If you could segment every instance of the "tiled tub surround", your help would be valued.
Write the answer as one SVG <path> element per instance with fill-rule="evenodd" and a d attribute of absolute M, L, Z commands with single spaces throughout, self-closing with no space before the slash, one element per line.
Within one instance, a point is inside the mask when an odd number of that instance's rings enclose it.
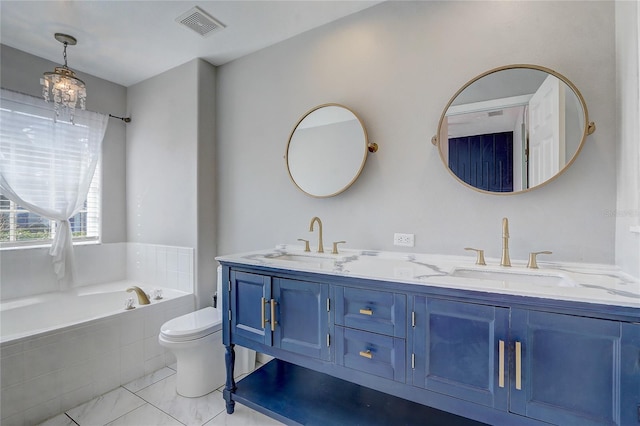
<path fill-rule="evenodd" d="M 173 355 L 160 346 L 157 339 L 161 325 L 166 321 L 194 310 L 195 300 L 193 293 L 193 249 L 187 248 L 130 243 L 118 243 L 77 247 L 78 285 L 69 292 L 55 292 L 55 285 L 44 271 L 50 267 L 50 259 L 40 256 L 41 248 L 24 257 L 25 250 L 2 252 L 2 332 L 0 348 L 1 404 L 1 424 L 13 425 L 34 424 L 176 361 Z M 136 295 L 124 292 L 130 285 L 137 285 L 148 293 L 162 287 L 164 299 L 129 311 L 123 310 L 125 300 Z M 110 303 L 104 312 L 98 306 Z M 73 296 L 64 303 L 65 296 Z"/>
<path fill-rule="evenodd" d="M 449 288 L 581 302 L 640 308 L 640 282 L 610 265 L 551 262 L 538 260 L 539 269 L 528 269 L 525 261 L 512 260 L 512 267 L 500 267 L 500 259 L 486 258 L 486 266 L 475 265 L 475 257 L 404 253 L 363 250 L 341 249 L 339 254 L 304 252 L 302 246 L 288 245 L 279 245 L 272 249 L 219 257 L 220 260 L 255 265 L 334 275 Z M 526 275 L 562 281 L 557 285 L 541 285 L 528 280 Z M 463 277 L 455 274 L 469 271 L 487 272 L 487 279 Z M 504 279 L 492 277 L 490 273 L 503 274 Z"/>
<path fill-rule="evenodd" d="M 74 246 L 76 271 L 74 287 L 118 281 L 128 279 L 147 285 L 166 287 L 193 293 L 194 274 L 194 248 L 134 243 L 110 243 L 108 244 L 84 244 Z M 0 299 L 5 300 L 52 292 L 59 290 L 52 267 L 48 247 L 33 247 L 0 251 L 0 278 L 1 288 Z"/>
<path fill-rule="evenodd" d="M 126 263 L 127 278 L 139 282 L 189 292 L 194 292 L 194 249 L 190 248 L 136 243 L 126 243 Z"/>

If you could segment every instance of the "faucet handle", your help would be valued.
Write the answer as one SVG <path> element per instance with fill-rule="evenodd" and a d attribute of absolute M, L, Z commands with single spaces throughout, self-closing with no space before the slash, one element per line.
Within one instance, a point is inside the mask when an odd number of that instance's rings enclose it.
<path fill-rule="evenodd" d="M 542 251 L 538 252 L 531 252 L 529 256 L 529 260 L 527 266 L 529 268 L 534 269 L 538 269 L 537 261 L 536 256 L 539 254 L 552 254 L 552 252 L 550 251 Z"/>
<path fill-rule="evenodd" d="M 465 247 L 464 250 L 477 252 L 477 256 L 475 264 L 478 265 L 486 265 L 486 263 L 484 257 L 484 250 L 469 247 Z"/>
<path fill-rule="evenodd" d="M 338 249 L 338 244 L 346 244 L 346 241 L 336 241 L 338 242 L 333 242 L 333 245 L 332 254 L 339 254 Z"/>
<path fill-rule="evenodd" d="M 306 252 L 310 252 L 310 249 L 309 240 L 307 240 L 299 238 L 297 241 L 300 241 L 305 243 L 305 247 L 304 251 Z"/>

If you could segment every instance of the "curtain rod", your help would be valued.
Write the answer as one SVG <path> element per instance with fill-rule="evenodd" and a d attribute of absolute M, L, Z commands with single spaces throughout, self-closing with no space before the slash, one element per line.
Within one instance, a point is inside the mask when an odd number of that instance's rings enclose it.
<path fill-rule="evenodd" d="M 109 113 L 109 117 L 121 120 L 125 122 L 125 123 L 129 123 L 131 122 L 131 118 L 129 117 L 121 117 L 110 114 Z"/>

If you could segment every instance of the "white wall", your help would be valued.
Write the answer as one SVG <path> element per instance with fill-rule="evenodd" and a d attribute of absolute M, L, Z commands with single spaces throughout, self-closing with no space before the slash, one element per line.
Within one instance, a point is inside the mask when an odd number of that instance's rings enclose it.
<path fill-rule="evenodd" d="M 214 183 L 215 179 L 214 154 L 215 135 L 212 127 L 215 123 L 215 69 L 206 62 L 197 59 L 127 88 L 127 110 L 133 120 L 127 128 L 127 153 L 126 158 L 127 180 L 127 238 L 129 242 L 189 247 L 196 249 L 196 292 L 200 306 L 210 302 L 215 283 L 215 244 Z"/>
<path fill-rule="evenodd" d="M 630 274 L 640 278 L 640 111 L 639 98 L 640 78 L 639 74 L 640 40 L 640 8 L 637 2 L 625 1 L 615 1 L 616 35 L 616 95 L 618 140 L 617 161 L 617 207 L 611 214 L 616 217 L 616 264 Z"/>
<path fill-rule="evenodd" d="M 607 213 L 616 208 L 614 2 L 387 2 L 385 3 L 242 58 L 218 68 L 218 242 L 220 254 L 270 247 L 278 243 L 295 243 L 297 238 L 307 238 L 310 219 L 317 214 L 323 220 L 325 241 L 348 240 L 346 247 L 392 250 L 393 232 L 416 233 L 416 246 L 409 251 L 464 254 L 463 246 L 485 248 L 488 257 L 500 257 L 502 216 L 510 217 L 512 259 L 526 259 L 530 251 L 551 250 L 555 253 L 545 259 L 614 263 L 615 218 Z M 531 63 L 551 68 L 569 78 L 582 92 L 598 131 L 588 138 L 579 158 L 565 174 L 542 188 L 515 196 L 484 195 L 457 184 L 441 163 L 437 150 L 431 143 L 442 109 L 458 88 L 478 74 L 495 67 L 515 63 Z M 303 113 L 318 104 L 338 102 L 352 108 L 365 122 L 370 139 L 380 145 L 379 152 L 370 156 L 361 177 L 348 191 L 330 199 L 314 199 L 300 192 L 289 180 L 283 158 L 289 132 Z"/>

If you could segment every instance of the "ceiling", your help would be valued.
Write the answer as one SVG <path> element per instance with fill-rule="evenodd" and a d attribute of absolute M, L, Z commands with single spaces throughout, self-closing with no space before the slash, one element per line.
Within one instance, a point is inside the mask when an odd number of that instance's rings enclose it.
<path fill-rule="evenodd" d="M 63 45 L 54 39 L 54 33 L 66 33 L 78 39 L 77 45 L 67 47 L 68 66 L 78 73 L 79 78 L 86 73 L 127 87 L 194 59 L 201 58 L 215 65 L 220 65 L 379 3 L 385 0 L 338 0 L 276 1 L 266 0 L 248 1 L 188 0 L 166 1 L 81 0 L 29 1 L 0 0 L 0 43 L 61 64 L 63 63 Z M 177 22 L 177 18 L 191 10 L 195 5 L 224 25 L 224 29 L 203 36 Z"/>

